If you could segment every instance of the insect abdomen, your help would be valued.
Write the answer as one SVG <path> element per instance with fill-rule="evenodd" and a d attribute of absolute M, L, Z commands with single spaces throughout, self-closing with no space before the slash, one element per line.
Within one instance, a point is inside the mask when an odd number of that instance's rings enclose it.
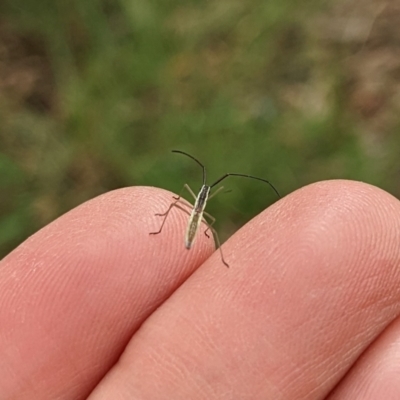
<path fill-rule="evenodd" d="M 202 215 L 201 213 L 193 213 L 191 216 L 190 220 L 185 237 L 185 248 L 190 249 L 194 242 L 196 235 L 197 232 L 201 223 Z"/>

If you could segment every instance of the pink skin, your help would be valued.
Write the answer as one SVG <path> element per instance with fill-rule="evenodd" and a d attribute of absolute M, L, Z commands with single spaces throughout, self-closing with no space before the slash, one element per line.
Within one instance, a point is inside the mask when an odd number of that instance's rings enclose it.
<path fill-rule="evenodd" d="M 311 185 L 295 192 L 274 204 L 243 227 L 224 246 L 224 255 L 231 268 L 222 265 L 219 252 L 213 254 L 213 241 L 205 237 L 203 227 L 192 250 L 185 250 L 184 237 L 187 214 L 173 209 L 162 233 L 151 237 L 148 233 L 159 229 L 161 218 L 153 215 L 168 208 L 172 195 L 160 189 L 141 187 L 118 190 L 99 197 L 71 211 L 32 236 L 0 263 L 0 398 L 24 400 L 65 399 L 152 399 L 196 400 L 321 399 L 341 400 L 400 399 L 400 202 L 384 191 L 362 183 L 346 181 L 329 181 Z"/>

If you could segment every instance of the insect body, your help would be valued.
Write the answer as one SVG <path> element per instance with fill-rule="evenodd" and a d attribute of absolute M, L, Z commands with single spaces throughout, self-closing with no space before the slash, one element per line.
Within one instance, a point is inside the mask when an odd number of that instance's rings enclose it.
<path fill-rule="evenodd" d="M 211 185 L 206 185 L 206 172 L 205 167 L 199 160 L 185 152 L 178 150 L 172 150 L 172 152 L 185 155 L 192 159 L 201 166 L 203 173 L 203 183 L 198 195 L 196 196 L 189 186 L 185 183 L 184 187 L 188 190 L 195 200 L 195 203 L 193 207 L 181 200 L 181 196 L 174 197 L 175 201 L 173 202 L 165 213 L 156 215 L 165 217 L 158 232 L 150 232 L 150 234 L 160 234 L 170 211 L 173 207 L 179 208 L 190 216 L 187 227 L 185 237 L 185 247 L 190 250 L 196 238 L 201 222 L 205 223 L 207 227 L 204 233 L 209 238 L 208 232 L 210 229 L 213 233 L 220 251 L 222 262 L 229 268 L 229 264 L 225 261 L 220 244 L 218 234 L 212 226 L 216 219 L 206 212 L 205 211 L 207 200 L 210 199 L 223 189 L 223 187 L 218 188 L 215 192 L 210 195 L 211 189 L 229 176 L 238 176 L 245 177 L 262 181 L 270 185 L 279 198 L 280 195 L 273 185 L 267 180 L 249 175 L 233 173 L 227 173 L 221 177 Z M 212 221 L 210 223 L 206 221 L 205 217 L 209 218 Z"/>
<path fill-rule="evenodd" d="M 185 246 L 188 250 L 192 247 L 202 220 L 205 207 L 210 193 L 211 187 L 203 185 L 195 201 L 195 203 L 191 213 L 186 231 L 185 238 Z"/>

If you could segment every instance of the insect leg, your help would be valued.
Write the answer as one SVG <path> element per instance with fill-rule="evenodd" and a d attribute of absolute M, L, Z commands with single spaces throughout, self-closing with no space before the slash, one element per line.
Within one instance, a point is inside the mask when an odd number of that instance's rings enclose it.
<path fill-rule="evenodd" d="M 204 232 L 205 234 L 208 238 L 210 237 L 207 233 L 208 230 L 211 230 L 217 243 L 218 248 L 220 252 L 221 258 L 222 261 L 225 266 L 229 268 L 229 264 L 225 261 L 222 250 L 219 238 L 217 231 L 213 228 L 213 224 L 215 223 L 216 219 L 208 213 L 204 211 L 204 215 L 210 219 L 212 219 L 211 220 L 210 224 L 203 216 L 203 222 L 206 224 L 207 228 Z"/>
<path fill-rule="evenodd" d="M 176 207 L 180 209 L 190 215 L 190 213 L 189 211 L 184 209 L 182 206 L 191 207 L 189 204 L 185 203 L 178 199 L 175 202 L 171 203 L 169 207 L 165 213 L 161 214 L 154 214 L 157 216 L 165 216 L 165 218 L 164 218 L 160 228 L 159 231 L 155 232 L 150 232 L 150 234 L 157 234 L 161 233 L 162 230 L 167 218 L 170 211 L 173 207 Z M 181 203 L 179 204 L 176 203 Z"/>
<path fill-rule="evenodd" d="M 219 251 L 220 251 L 221 259 L 224 265 L 228 268 L 229 268 L 229 264 L 225 261 L 222 250 L 218 234 L 216 230 L 212 227 L 212 225 L 215 221 L 215 220 L 212 216 L 213 220 L 211 224 L 209 224 L 204 218 L 203 220 L 207 226 L 207 230 L 205 232 L 210 229 L 213 233 L 215 240 L 216 240 Z M 209 213 L 208 216 L 209 217 L 210 217 Z M 208 234 L 207 237 L 209 237 Z"/>
<path fill-rule="evenodd" d="M 209 200 L 217 194 L 224 189 L 224 186 L 222 186 L 220 187 L 208 197 L 208 201 Z"/>
<path fill-rule="evenodd" d="M 188 184 L 184 184 L 184 186 L 181 191 L 178 197 L 173 196 L 173 197 L 175 200 L 179 200 L 181 197 L 181 196 L 183 189 L 187 189 L 194 199 L 195 201 L 197 198 L 195 194 L 191 188 L 190 188 Z"/>
<path fill-rule="evenodd" d="M 204 233 L 208 238 L 210 237 L 207 232 L 207 231 L 211 229 L 214 223 L 215 223 L 216 219 L 208 213 L 204 211 L 204 216 L 205 216 L 211 220 L 211 223 L 210 223 L 203 218 L 207 226 L 207 228 L 204 232 Z"/>

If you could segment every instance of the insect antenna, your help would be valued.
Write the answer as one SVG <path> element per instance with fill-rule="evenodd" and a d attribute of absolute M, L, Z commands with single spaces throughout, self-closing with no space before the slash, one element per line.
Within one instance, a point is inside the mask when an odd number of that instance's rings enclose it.
<path fill-rule="evenodd" d="M 201 166 L 203 173 L 203 185 L 207 184 L 206 183 L 206 170 L 204 165 L 197 159 L 191 155 L 185 152 L 178 150 L 172 150 L 172 152 L 181 154 L 185 155 L 190 158 L 196 162 Z"/>
<path fill-rule="evenodd" d="M 231 173 L 227 173 L 224 175 L 212 184 L 211 183 L 210 188 L 214 187 L 215 186 L 225 179 L 230 176 L 237 176 L 249 178 L 265 182 L 266 183 L 273 189 L 279 198 L 281 198 L 280 194 L 279 193 L 275 187 L 267 180 L 253 176 L 244 174 Z"/>

